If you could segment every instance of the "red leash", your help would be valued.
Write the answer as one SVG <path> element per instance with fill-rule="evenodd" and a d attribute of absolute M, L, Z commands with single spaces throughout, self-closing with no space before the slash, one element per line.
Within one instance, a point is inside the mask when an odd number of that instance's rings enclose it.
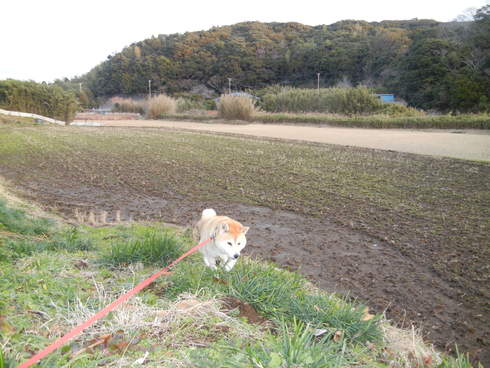
<path fill-rule="evenodd" d="M 63 345 L 72 338 L 74 337 L 93 324 L 93 323 L 107 315 L 108 313 L 140 291 L 154 281 L 155 279 L 164 274 L 168 274 L 168 270 L 183 259 L 196 251 L 210 241 L 213 238 L 209 238 L 195 246 L 186 252 L 167 266 L 143 281 L 113 302 L 105 307 L 86 321 L 72 329 L 72 330 L 57 340 L 40 352 L 31 357 L 31 358 L 18 366 L 17 368 L 25 368 L 29 367 Z"/>

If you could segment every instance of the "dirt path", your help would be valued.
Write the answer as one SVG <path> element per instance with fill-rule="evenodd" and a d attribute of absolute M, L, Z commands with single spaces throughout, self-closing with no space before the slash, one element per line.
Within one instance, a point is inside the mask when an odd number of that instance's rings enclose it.
<path fill-rule="evenodd" d="M 186 122 L 181 121 L 133 120 L 122 120 L 118 121 L 105 121 L 100 124 L 104 126 L 147 127 L 160 127 L 207 131 L 222 133 L 241 134 L 262 137 L 301 140 L 305 141 L 371 148 L 394 151 L 473 160 L 490 161 L 490 131 L 464 130 L 441 131 L 435 130 L 377 129 L 302 126 L 263 124 L 234 125 L 230 124 Z"/>

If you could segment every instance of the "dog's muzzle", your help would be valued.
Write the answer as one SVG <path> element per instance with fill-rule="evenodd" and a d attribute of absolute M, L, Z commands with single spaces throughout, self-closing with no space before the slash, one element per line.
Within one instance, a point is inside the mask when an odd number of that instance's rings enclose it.
<path fill-rule="evenodd" d="M 233 257 L 234 259 L 238 259 L 240 255 L 239 254 L 235 254 Z"/>

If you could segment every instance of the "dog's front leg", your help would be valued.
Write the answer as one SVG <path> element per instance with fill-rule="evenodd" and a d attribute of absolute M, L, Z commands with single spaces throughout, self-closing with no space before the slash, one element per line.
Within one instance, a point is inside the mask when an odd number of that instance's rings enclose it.
<path fill-rule="evenodd" d="M 204 257 L 204 262 L 206 266 L 212 268 L 210 269 L 216 270 L 217 268 L 216 263 L 216 259 L 212 257 Z"/>
<path fill-rule="evenodd" d="M 237 259 L 228 259 L 228 260 L 224 267 L 226 271 L 230 271 L 233 268 L 237 261 Z"/>

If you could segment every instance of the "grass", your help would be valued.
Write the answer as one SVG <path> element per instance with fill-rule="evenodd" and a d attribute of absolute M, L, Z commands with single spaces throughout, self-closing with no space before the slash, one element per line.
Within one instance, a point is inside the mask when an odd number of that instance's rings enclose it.
<path fill-rule="evenodd" d="M 443 115 L 428 115 L 424 114 L 414 115 L 392 115 L 383 113 L 368 115 L 359 115 L 349 116 L 337 114 L 313 113 L 278 113 L 256 112 L 253 118 L 250 122 L 254 122 L 266 124 L 295 124 L 318 125 L 359 128 L 390 129 L 490 129 L 490 115 L 485 113 L 477 114 Z M 227 121 L 214 114 L 193 114 L 188 112 L 186 113 L 168 115 L 163 119 L 172 120 L 183 120 L 213 123 L 214 122 L 226 123 Z"/>
<path fill-rule="evenodd" d="M 335 113 L 350 115 L 355 114 L 361 114 L 379 112 L 383 110 L 383 103 L 366 87 L 361 86 L 353 88 L 342 88 L 338 87 L 315 89 L 305 89 L 285 87 L 279 89 L 273 92 L 265 93 L 260 102 L 261 107 L 264 111 L 273 112 L 295 112 L 299 113 L 312 112 Z"/>
<path fill-rule="evenodd" d="M 102 261 L 108 264 L 118 266 L 140 262 L 146 265 L 150 264 L 157 265 L 164 265 L 177 258 L 183 251 L 182 242 L 172 234 L 165 232 L 159 232 L 152 230 L 135 239 L 113 242 L 107 253 L 102 256 Z"/>
<path fill-rule="evenodd" d="M 197 367 L 251 367 L 296 367 L 315 368 L 356 366 L 355 359 L 346 352 L 347 348 L 344 342 L 335 342 L 330 335 L 319 338 L 315 338 L 314 331 L 310 327 L 298 322 L 291 324 L 281 323 L 279 338 L 270 338 L 260 344 L 251 345 L 245 349 L 234 346 L 224 346 L 221 351 L 217 351 L 215 355 L 210 354 L 204 355 L 196 353 L 195 358 Z"/>
<path fill-rule="evenodd" d="M 387 128 L 410 129 L 490 129 L 490 114 L 477 114 L 445 115 L 393 116 L 386 114 L 382 114 L 350 116 L 327 114 L 312 114 L 264 113 L 260 113 L 255 116 L 254 120 L 265 124 L 269 123 L 278 124 L 284 123 L 289 124 L 323 124 L 333 126 L 364 128 Z"/>
<path fill-rule="evenodd" d="M 39 366 L 93 367 L 112 365 L 120 367 L 136 366 L 142 362 L 149 367 L 201 366 L 234 367 L 348 367 L 365 366 L 388 367 L 389 361 L 383 362 L 385 349 L 380 339 L 379 316 L 368 321 L 363 319 L 362 307 L 343 301 L 335 296 L 312 290 L 298 274 L 278 269 L 271 265 L 243 259 L 230 274 L 220 271 L 216 274 L 203 266 L 199 256 L 195 255 L 178 266 L 170 279 L 160 279 L 137 296 L 88 329 L 71 342 L 42 360 Z M 63 225 L 50 233 L 49 238 L 83 239 L 94 246 L 90 248 L 46 248 L 38 253 L 24 254 L 22 258 L 10 257 L 0 268 L 0 361 L 5 367 L 13 367 L 91 315 L 159 268 L 152 265 L 125 268 L 115 271 L 97 260 L 114 246 L 114 238 L 120 244 L 127 238 L 133 244 L 161 244 L 154 239 L 170 239 L 169 230 L 157 224 L 135 225 L 104 228 L 83 227 L 65 232 Z M 223 313 L 219 297 L 233 295 L 248 301 L 277 326 L 273 330 L 249 324 L 234 312 Z M 454 359 L 443 357 L 443 367 L 469 367 L 464 357 Z M 192 242 L 181 233 L 173 235 L 186 249 Z M 22 223 L 36 219 L 25 213 L 16 220 Z M 326 332 L 319 337 L 314 337 L 318 326 L 326 327 Z M 0 242 L 6 239 L 0 234 Z M 441 359 L 437 353 L 433 359 Z"/>
<path fill-rule="evenodd" d="M 15 125 L 21 126 L 34 125 L 38 124 L 35 119 L 31 118 L 21 117 L 17 117 L 0 114 L 0 124 L 4 124 Z"/>
<path fill-rule="evenodd" d="M 57 233 L 50 237 L 36 238 L 29 237 L 23 238 L 17 237 L 13 239 L 6 239 L 0 252 L 0 261 L 8 259 L 16 259 L 47 251 L 66 251 L 70 252 L 83 251 L 87 251 L 93 249 L 93 244 L 87 239 L 80 237 L 78 228 L 72 228 L 61 232 Z M 12 234 L 4 234 L 8 236 Z"/>
<path fill-rule="evenodd" d="M 348 341 L 358 343 L 364 343 L 368 341 L 379 341 L 380 335 L 377 325 L 377 320 L 363 321 L 365 306 L 355 306 L 340 298 L 334 296 L 314 295 L 308 292 L 304 279 L 297 274 L 278 269 L 273 265 L 249 260 L 245 260 L 237 265 L 231 273 L 221 272 L 218 276 L 204 267 L 184 265 L 171 277 L 172 284 L 168 289 L 169 295 L 178 295 L 185 292 L 193 293 L 202 292 L 211 295 L 218 293 L 233 296 L 250 304 L 263 315 L 277 323 L 299 321 L 317 328 L 326 328 L 332 333 L 340 329 Z"/>
<path fill-rule="evenodd" d="M 39 235 L 48 234 L 51 230 L 53 224 L 52 220 L 45 218 L 34 218 L 27 215 L 23 210 L 10 208 L 7 206 L 6 201 L 0 199 L 0 231 L 4 230 L 24 235 Z"/>

